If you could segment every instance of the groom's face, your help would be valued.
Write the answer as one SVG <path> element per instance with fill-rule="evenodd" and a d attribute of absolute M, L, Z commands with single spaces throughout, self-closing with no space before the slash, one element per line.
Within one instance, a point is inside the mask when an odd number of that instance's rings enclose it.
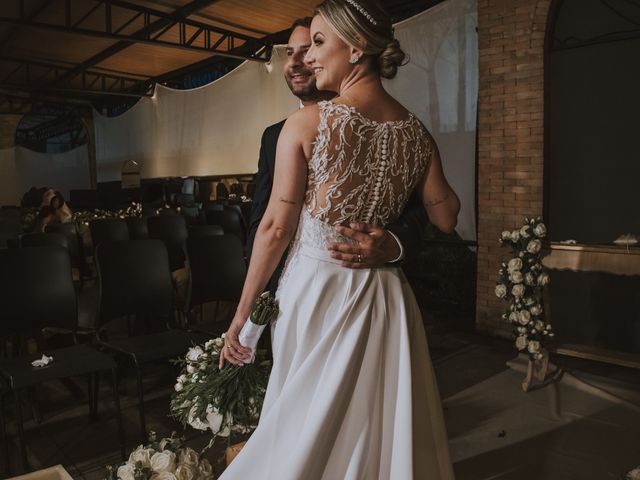
<path fill-rule="evenodd" d="M 310 30 L 302 26 L 298 26 L 292 32 L 287 45 L 287 61 L 284 67 L 284 73 L 285 79 L 289 87 L 293 94 L 302 100 L 313 100 L 317 97 L 318 93 L 316 86 L 315 77 L 313 71 L 303 62 L 307 51 L 311 47 Z"/>

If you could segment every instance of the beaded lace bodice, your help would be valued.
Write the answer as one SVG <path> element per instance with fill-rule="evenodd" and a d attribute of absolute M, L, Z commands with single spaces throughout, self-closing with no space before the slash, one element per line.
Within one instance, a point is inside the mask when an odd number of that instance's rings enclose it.
<path fill-rule="evenodd" d="M 424 175 L 432 150 L 431 138 L 421 122 L 411 114 L 407 120 L 390 122 L 375 122 L 359 114 L 353 107 L 328 101 L 319 103 L 320 120 L 312 157 L 309 163 L 308 185 L 306 197 L 306 208 L 312 217 L 332 225 L 364 222 L 384 226 L 396 220 L 404 208 L 411 193 L 418 182 Z"/>

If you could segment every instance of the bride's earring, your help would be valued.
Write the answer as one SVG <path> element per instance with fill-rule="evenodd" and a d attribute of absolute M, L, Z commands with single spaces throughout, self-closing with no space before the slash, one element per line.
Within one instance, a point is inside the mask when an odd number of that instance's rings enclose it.
<path fill-rule="evenodd" d="M 350 65 L 351 64 L 357 64 L 360 58 L 357 54 L 352 54 L 352 55 L 349 60 Z"/>

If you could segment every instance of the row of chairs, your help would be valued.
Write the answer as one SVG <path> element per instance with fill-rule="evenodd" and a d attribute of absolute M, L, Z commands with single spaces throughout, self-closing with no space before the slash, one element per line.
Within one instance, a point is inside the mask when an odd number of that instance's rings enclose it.
<path fill-rule="evenodd" d="M 205 327 L 177 328 L 174 317 L 174 300 L 168 250 L 163 241 L 155 239 L 104 241 L 97 245 L 95 255 L 98 273 L 99 294 L 97 323 L 95 327 L 93 347 L 79 344 L 49 353 L 54 357 L 53 369 L 31 370 L 29 362 L 38 355 L 28 355 L 0 361 L 0 373 L 7 381 L 1 397 L 10 392 L 14 395 L 22 462 L 26 467 L 26 454 L 19 402 L 19 391 L 47 380 L 85 374 L 90 377 L 90 415 L 96 416 L 98 372 L 110 369 L 115 386 L 115 364 L 110 352 L 117 357 L 128 358 L 135 367 L 141 435 L 146 438 L 141 366 L 149 362 L 183 355 L 193 342 L 203 342 L 213 332 Z M 72 283 L 68 251 L 58 245 L 27 248 L 0 250 L 0 303 L 5 309 L 3 333 L 18 336 L 35 335 L 45 329 L 77 338 L 80 331 L 77 325 L 77 302 Z M 186 311 L 207 302 L 221 300 L 238 301 L 246 271 L 241 241 L 233 235 L 202 235 L 188 237 L 185 244 L 191 267 Z M 136 321 L 144 319 L 151 331 L 143 335 L 110 337 L 106 328 L 115 318 L 135 316 Z M 123 443 L 117 389 L 114 385 L 114 400 L 121 439 Z"/>

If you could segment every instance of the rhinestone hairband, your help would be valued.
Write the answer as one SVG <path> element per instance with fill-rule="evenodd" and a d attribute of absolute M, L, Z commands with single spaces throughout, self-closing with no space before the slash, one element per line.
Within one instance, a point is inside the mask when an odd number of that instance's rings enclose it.
<path fill-rule="evenodd" d="M 377 25 L 377 21 L 358 3 L 354 0 L 344 0 L 364 16 L 369 22 L 375 26 Z"/>

